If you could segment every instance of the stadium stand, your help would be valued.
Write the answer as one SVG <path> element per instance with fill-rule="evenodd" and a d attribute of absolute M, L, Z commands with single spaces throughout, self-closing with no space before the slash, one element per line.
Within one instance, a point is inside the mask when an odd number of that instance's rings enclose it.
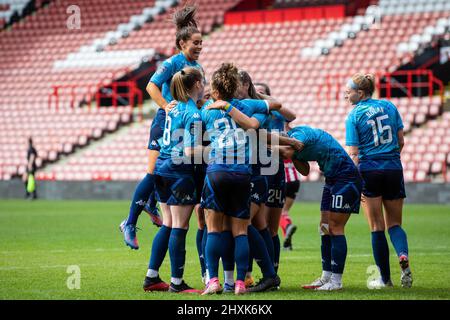
<path fill-rule="evenodd" d="M 158 37 L 149 37 L 145 30 L 153 30 L 168 29 L 169 13 L 164 14 L 165 10 L 151 10 L 159 6 L 167 9 L 177 1 L 134 1 L 130 4 L 115 0 L 109 1 L 79 0 L 77 4 L 82 14 L 81 29 L 66 29 L 68 15 L 66 9 L 73 3 L 65 0 L 53 2 L 33 15 L 14 25 L 0 34 L 0 44 L 2 48 L 2 56 L 0 76 L 0 93 L 2 117 L 0 131 L 2 135 L 0 158 L 0 176 L 6 180 L 25 171 L 25 144 L 27 136 L 33 136 L 39 154 L 38 165 L 57 160 L 60 154 L 72 152 L 77 146 L 84 146 L 92 139 L 100 138 L 105 132 L 115 131 L 120 125 L 131 121 L 130 108 L 123 108 L 103 110 L 72 109 L 81 102 L 92 98 L 92 90 L 102 81 L 106 86 L 114 78 L 119 78 L 143 58 L 150 56 L 154 53 L 154 48 L 166 50 L 173 47 L 173 30 L 167 33 L 164 40 Z M 119 30 L 130 31 L 126 25 L 134 22 L 133 17 L 151 13 L 153 18 L 148 20 L 153 27 L 142 26 L 140 42 L 145 45 L 138 50 L 122 49 L 117 45 L 114 50 L 99 52 L 91 50 L 92 46 L 97 46 L 100 42 Z M 209 10 L 199 13 L 203 29 L 212 30 L 214 24 L 220 24 L 225 11 L 237 2 L 220 0 L 207 6 L 205 1 L 199 5 Z M 56 98 L 50 94 L 58 90 L 58 111 L 54 110 Z M 52 111 L 48 109 L 49 94 L 51 98 Z M 129 40 L 135 33 L 127 33 Z M 119 38 L 110 43 L 121 42 Z M 153 40 L 149 45 L 149 38 Z M 129 69 L 122 69 L 128 65 Z"/>
<path fill-rule="evenodd" d="M 12 22 L 13 15 L 20 16 L 24 13 L 24 10 L 30 1 L 31 0 L 0 0 L 0 29 Z"/>
<path fill-rule="evenodd" d="M 432 0 L 433 5 L 424 4 L 413 12 L 406 10 L 393 12 L 390 1 L 379 2 L 386 8 L 381 21 L 383 29 L 379 29 L 376 24 L 361 25 L 360 30 L 352 35 L 349 28 L 345 35 L 348 39 L 332 50 L 318 56 L 302 56 L 301 49 L 312 46 L 332 33 L 340 33 L 345 26 L 354 24 L 358 17 L 341 17 L 295 21 L 280 21 L 271 23 L 225 24 L 220 30 L 213 29 L 225 22 L 224 13 L 240 1 L 214 1 L 198 0 L 201 28 L 205 34 L 213 31 L 204 41 L 204 48 L 200 60 L 208 75 L 223 61 L 233 61 L 251 74 L 254 81 L 264 81 L 270 85 L 274 95 L 287 106 L 297 111 L 298 119 L 295 124 L 304 123 L 330 131 L 343 145 L 345 133 L 345 119 L 350 109 L 342 97 L 344 80 L 353 73 L 361 71 L 377 73 L 380 79 L 385 79 L 388 72 L 393 72 L 406 62 L 404 54 L 413 55 L 414 47 L 408 45 L 408 50 L 399 51 L 400 44 L 409 42 L 415 35 L 429 33 L 439 37 L 443 26 L 447 32 L 450 10 L 442 10 L 438 0 Z M 23 108 L 32 101 L 33 108 L 28 108 L 20 114 L 41 114 L 40 128 L 46 129 L 63 115 L 54 112 L 53 121 L 47 121 L 44 115 L 53 113 L 42 108 L 45 101 L 41 91 L 48 88 L 48 83 L 74 84 L 79 83 L 87 84 L 112 71 L 112 64 L 100 69 L 89 64 L 83 68 L 71 66 L 69 61 L 93 61 L 94 51 L 79 49 L 83 46 L 102 50 L 103 57 L 131 57 L 136 52 L 135 61 L 145 53 L 158 52 L 169 55 L 173 50 L 174 28 L 167 23 L 169 13 L 158 14 L 125 37 L 118 36 L 119 26 L 132 22 L 131 15 L 140 16 L 150 4 L 148 0 L 133 11 L 118 14 L 114 22 L 108 21 L 100 13 L 94 25 L 87 21 L 88 34 L 75 31 L 69 38 L 77 43 L 66 43 L 57 33 L 44 39 L 52 45 L 45 45 L 37 59 L 37 65 L 42 64 L 39 70 L 44 76 L 33 74 L 32 79 L 37 85 L 37 89 L 28 89 L 32 94 L 23 95 L 19 89 L 31 75 L 22 71 L 20 86 L 10 81 L 2 81 L 0 89 L 16 90 L 17 96 L 14 101 L 10 100 L 8 105 Z M 139 179 L 145 172 L 146 147 L 150 122 L 145 121 L 119 133 L 100 146 L 72 156 L 66 162 L 54 164 L 37 178 L 64 180 L 87 180 L 91 179 L 132 180 Z M 420 130 L 430 131 L 448 125 L 448 116 L 444 113 L 442 119 L 430 120 L 438 117 L 442 112 L 442 101 L 440 96 L 432 97 L 391 98 L 403 115 L 408 139 L 418 139 Z M 448 161 L 448 151 L 432 159 L 425 151 L 417 152 L 409 147 L 404 150 L 405 176 L 407 181 L 424 181 L 445 168 L 444 160 Z M 11 156 L 0 168 L 4 178 L 14 174 Z M 318 167 L 314 165 L 307 180 L 315 181 L 321 178 Z M 111 10 L 122 8 L 119 1 L 111 1 Z M 5 138 L 1 145 L 7 150 L 14 148 Z M 34 23 L 47 25 L 46 20 L 37 16 Z M 25 28 L 23 39 L 33 34 L 32 30 Z M 63 109 L 66 114 L 75 115 L 75 110 Z M 0 90 L 0 98 L 10 99 L 11 95 L 3 94 Z M 118 121 L 117 112 L 111 111 L 111 117 Z M 28 67 L 32 64 L 22 56 L 23 63 Z M 92 54 L 79 59 L 79 52 Z M 2 80 L 13 79 L 1 72 Z M 50 13 L 58 11 L 49 6 L 46 10 Z M 83 141 L 91 136 L 85 130 Z M 83 124 L 73 125 L 82 129 Z M 58 4 L 69 3 L 57 0 Z M 89 114 L 94 119 L 98 114 Z M 443 132 L 441 141 L 446 140 Z M 18 60 L 10 60 L 10 65 Z M 123 51 L 130 54 L 122 56 Z M 14 53 L 20 55 L 17 48 Z M 11 40 L 8 44 L 13 49 Z"/>
<path fill-rule="evenodd" d="M 0 91 L 2 122 L 0 129 L 2 138 L 0 163 L 3 180 L 25 171 L 25 141 L 28 136 L 33 136 L 39 154 L 38 165 L 48 161 L 55 161 L 60 154 L 70 152 L 77 146 L 83 146 L 92 138 L 98 138 L 105 132 L 115 130 L 119 125 L 131 121 L 130 108 L 123 108 L 104 110 L 72 109 L 87 96 L 87 86 L 97 84 L 104 78 L 107 84 L 112 79 L 114 72 L 119 76 L 116 65 L 99 66 L 95 67 L 62 69 L 54 68 L 55 61 L 64 59 L 71 53 L 110 30 L 116 28 L 118 24 L 127 22 L 133 14 L 140 13 L 150 1 L 135 1 L 131 4 L 124 5 L 121 1 L 96 1 L 82 0 L 77 2 L 82 11 L 82 29 L 67 29 L 66 24 L 68 16 L 66 9 L 73 3 L 65 0 L 53 2 L 41 9 L 34 15 L 28 16 L 0 34 L 0 45 L 2 49 L 2 58 L 0 62 Z M 48 109 L 48 99 L 54 85 L 62 85 L 68 88 L 78 87 L 82 89 L 74 93 L 75 97 L 61 98 L 58 111 Z"/>

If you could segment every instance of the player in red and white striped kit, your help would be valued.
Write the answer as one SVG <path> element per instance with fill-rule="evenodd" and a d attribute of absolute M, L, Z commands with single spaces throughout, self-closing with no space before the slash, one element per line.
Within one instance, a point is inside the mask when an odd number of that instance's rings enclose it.
<path fill-rule="evenodd" d="M 282 213 L 280 221 L 280 226 L 281 226 L 284 238 L 283 247 L 286 250 L 292 250 L 292 235 L 297 231 L 297 226 L 293 224 L 291 219 L 289 215 L 289 211 L 294 203 L 295 199 L 300 187 L 300 173 L 296 169 L 292 161 L 285 159 L 284 162 L 285 169 L 286 189 L 286 200 L 282 210 Z"/>

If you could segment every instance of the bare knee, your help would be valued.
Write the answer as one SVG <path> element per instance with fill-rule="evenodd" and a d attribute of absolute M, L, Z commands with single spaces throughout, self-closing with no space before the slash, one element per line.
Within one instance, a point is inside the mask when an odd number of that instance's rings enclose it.
<path fill-rule="evenodd" d="M 231 226 L 233 237 L 237 237 L 243 235 L 247 235 L 247 232 L 249 221 L 248 219 L 245 219 L 231 218 Z"/>
<path fill-rule="evenodd" d="M 338 213 L 331 213 L 329 219 L 329 230 L 330 234 L 334 236 L 343 235 L 345 234 L 345 226 L 347 222 L 350 217 L 350 214 Z"/>

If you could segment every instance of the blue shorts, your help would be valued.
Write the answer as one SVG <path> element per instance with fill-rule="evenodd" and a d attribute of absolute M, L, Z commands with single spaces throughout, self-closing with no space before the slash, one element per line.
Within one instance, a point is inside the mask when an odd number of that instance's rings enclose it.
<path fill-rule="evenodd" d="M 265 203 L 267 199 L 268 185 L 266 176 L 252 176 L 251 181 L 251 202 L 256 204 L 259 205 Z"/>
<path fill-rule="evenodd" d="M 385 200 L 393 200 L 406 198 L 405 186 L 404 183 L 403 170 L 375 170 L 371 171 L 362 171 L 361 173 L 364 183 L 363 190 L 362 192 L 364 196 L 371 198 L 377 197 L 381 197 Z"/>
<path fill-rule="evenodd" d="M 323 190 L 321 206 L 321 211 L 327 211 L 339 213 L 345 213 L 349 214 L 354 213 L 359 213 L 361 197 L 362 184 L 362 180 L 358 173 L 353 176 L 347 176 L 330 179 L 331 178 L 326 178 L 326 182 Z"/>
<path fill-rule="evenodd" d="M 151 150 L 160 151 L 162 138 L 163 138 L 164 128 L 165 124 L 166 114 L 165 110 L 161 108 L 159 108 L 153 121 L 151 125 L 150 134 L 148 145 L 148 149 Z"/>
<path fill-rule="evenodd" d="M 279 169 L 275 175 L 267 176 L 268 186 L 268 195 L 265 204 L 267 207 L 278 208 L 283 208 L 285 202 L 286 196 L 286 189 L 285 174 L 284 165 L 283 161 L 280 161 Z"/>
<path fill-rule="evenodd" d="M 221 172 L 215 172 L 207 173 L 203 189 L 201 207 L 207 209 L 209 209 L 224 213 L 225 215 L 242 219 L 250 219 L 250 191 L 251 175 L 247 174 L 231 172 Z"/>
<path fill-rule="evenodd" d="M 164 203 L 168 205 L 192 205 L 196 204 L 197 195 L 194 178 L 192 176 L 175 178 L 167 177 L 156 175 L 155 182 L 156 185 L 157 199 L 160 203 Z"/>

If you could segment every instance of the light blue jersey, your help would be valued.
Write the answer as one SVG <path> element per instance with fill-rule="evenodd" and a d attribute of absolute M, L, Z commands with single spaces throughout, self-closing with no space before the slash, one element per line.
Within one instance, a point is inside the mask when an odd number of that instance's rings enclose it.
<path fill-rule="evenodd" d="M 277 111 L 271 111 L 269 119 L 270 119 L 269 129 L 270 131 L 274 130 L 277 130 L 281 132 L 285 131 L 285 126 L 286 122 L 288 122 L 284 116 L 280 113 Z"/>
<path fill-rule="evenodd" d="M 191 98 L 187 103 L 183 102 L 179 102 L 169 113 L 166 117 L 165 125 L 160 153 L 157 163 L 155 173 L 162 176 L 169 177 L 177 177 L 192 173 L 193 168 L 193 164 L 186 163 L 187 159 L 185 155 L 184 149 L 190 147 L 194 147 L 201 144 L 202 130 L 201 113 L 198 109 L 196 104 Z"/>
<path fill-rule="evenodd" d="M 347 174 L 353 175 L 357 169 L 353 162 L 341 145 L 328 133 L 320 129 L 313 128 L 308 126 L 297 126 L 287 133 L 290 137 L 294 138 L 306 145 L 301 152 L 295 151 L 294 158 L 300 161 L 316 161 L 319 165 L 320 169 L 324 174 L 326 178 L 332 178 L 344 176 Z"/>
<path fill-rule="evenodd" d="M 397 132 L 404 127 L 399 113 L 397 109 L 391 102 L 384 100 L 367 99 L 358 103 L 348 116 L 346 123 L 346 146 L 357 146 L 359 149 L 359 160 L 387 160 L 400 158 L 398 138 Z"/>
<path fill-rule="evenodd" d="M 251 174 L 251 168 L 250 161 L 251 157 L 251 150 L 246 132 L 235 122 L 229 114 L 222 110 L 207 110 L 206 106 L 212 104 L 214 100 L 209 100 L 202 108 L 202 120 L 211 141 L 211 149 L 207 172 L 227 171 Z M 251 117 L 259 113 L 263 114 L 268 112 L 268 107 L 266 102 L 262 100 L 253 100 L 249 99 L 241 100 L 233 99 L 230 103 L 239 110 L 248 116 Z M 263 116 L 260 116 L 258 121 L 265 121 Z"/>
<path fill-rule="evenodd" d="M 189 61 L 182 52 L 165 60 L 158 68 L 151 78 L 150 82 L 154 83 L 157 87 L 161 89 L 162 95 L 168 103 L 174 100 L 171 94 L 170 89 L 170 84 L 173 76 L 179 71 L 186 67 L 195 67 L 201 70 L 202 74 L 204 75 L 203 69 L 200 64 L 196 61 Z"/>

